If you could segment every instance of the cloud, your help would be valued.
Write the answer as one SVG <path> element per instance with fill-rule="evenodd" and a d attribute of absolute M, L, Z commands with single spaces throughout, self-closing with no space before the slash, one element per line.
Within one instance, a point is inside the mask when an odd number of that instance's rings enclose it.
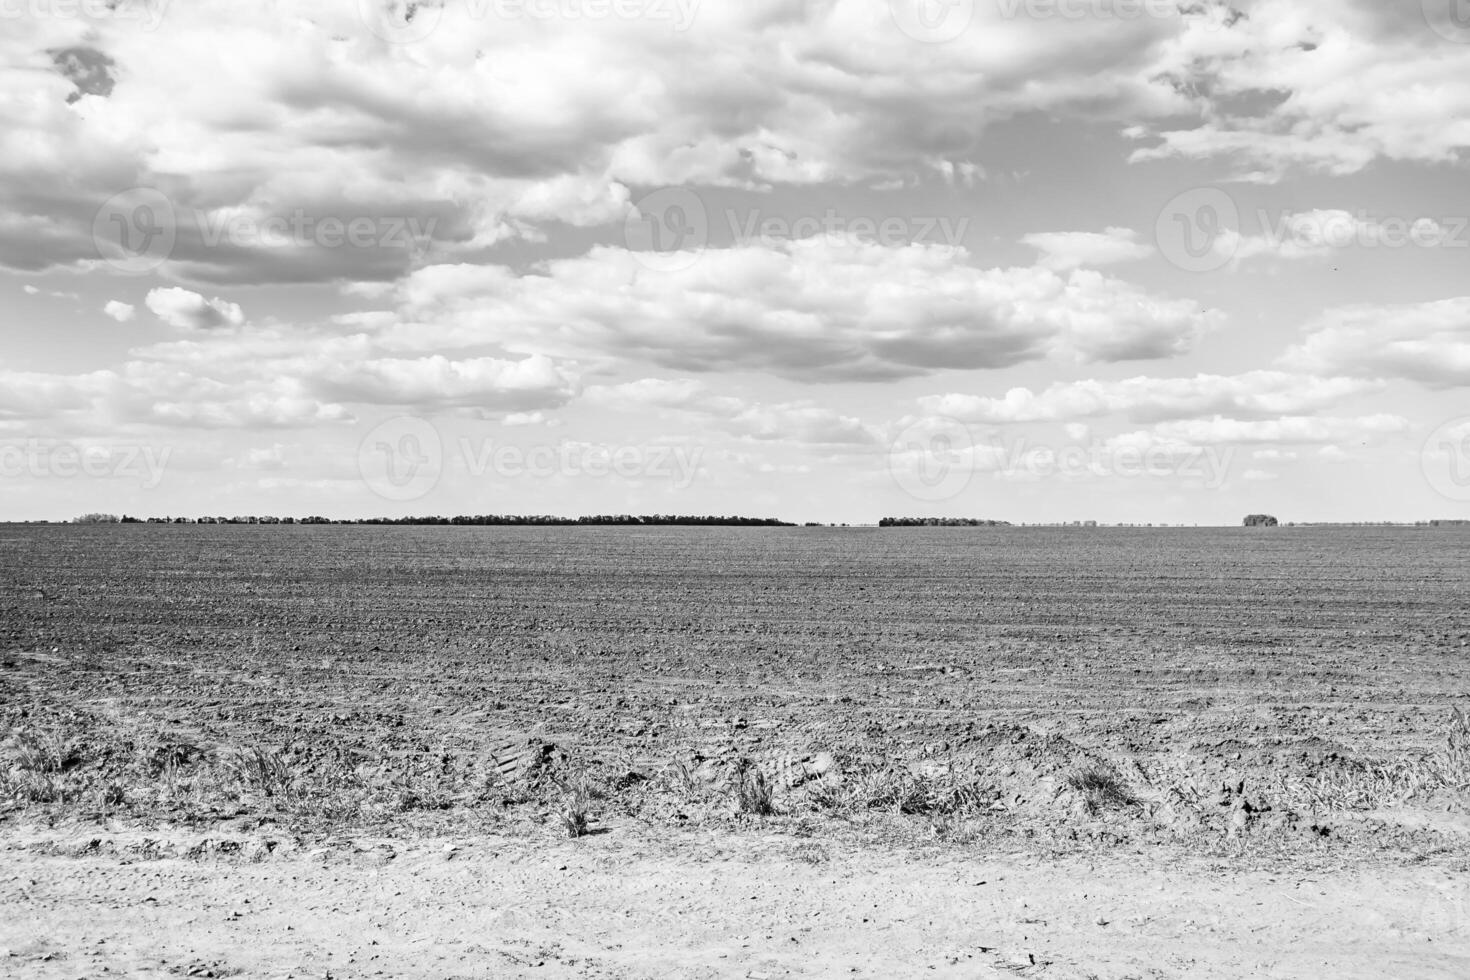
<path fill-rule="evenodd" d="M 1239 375 L 1200 375 L 1178 378 L 1136 377 L 1120 381 L 1090 380 L 1055 384 L 1038 393 L 1026 388 L 1013 388 L 1000 398 L 953 393 L 920 399 L 925 412 L 971 422 L 996 424 L 1047 421 L 1067 421 L 1115 414 L 1145 422 L 1224 414 L 1257 418 L 1317 411 L 1354 396 L 1383 387 L 1380 382 L 1351 378 L 1324 378 L 1277 371 L 1254 371 Z"/>
<path fill-rule="evenodd" d="M 72 375 L 0 369 L 0 421 L 27 421 L 51 419 L 88 409 L 115 384 L 116 376 L 112 371 L 98 371 Z"/>
<path fill-rule="evenodd" d="M 599 246 L 583 257 L 551 261 L 538 273 L 517 277 L 498 267 L 434 266 L 408 277 L 399 294 L 404 342 L 470 345 L 492 339 L 510 349 L 566 357 L 611 357 L 682 371 L 753 370 L 804 381 L 875 380 L 922 375 L 942 370 L 999 368 L 1056 356 L 1084 363 L 1166 358 L 1184 353 L 1221 318 L 1194 301 L 1163 298 L 1090 270 L 1062 273 L 1046 268 L 978 269 L 963 248 L 921 244 L 887 247 L 871 243 L 807 240 L 690 253 L 686 269 L 652 273 L 637 253 Z"/>
<path fill-rule="evenodd" d="M 452 408 L 523 412 L 534 409 L 559 407 L 570 401 L 577 392 L 577 378 L 547 357 L 535 355 L 517 361 L 485 357 L 455 360 L 439 355 L 416 358 L 379 358 L 338 365 L 325 361 L 318 362 L 302 382 L 310 389 L 334 401 L 396 406 L 436 412 Z"/>
<path fill-rule="evenodd" d="M 1 76 L 0 155 L 0 264 L 26 269 L 96 264 L 93 220 L 101 203 L 130 187 L 157 188 L 168 200 L 166 222 L 175 234 L 166 269 L 195 283 L 392 280 L 429 254 L 443 262 L 508 239 L 539 239 L 555 226 L 601 227 L 622 221 L 632 187 L 688 185 L 764 188 L 777 184 L 939 181 L 969 186 L 987 175 L 978 140 L 991 125 L 1034 111 L 1117 121 L 1186 107 L 1176 93 L 1153 84 L 1155 45 L 1180 27 L 1164 20 L 1035 22 L 979 6 L 975 25 L 948 44 L 922 44 L 899 29 L 888 5 L 845 0 L 820 4 L 775 0 L 736 5 L 705 4 L 660 6 L 670 17 L 566 17 L 500 16 L 496 4 L 420 4 L 415 17 L 434 28 L 412 43 L 390 43 L 374 33 L 376 4 L 315 0 L 286 7 L 203 0 L 170 8 L 142 31 L 125 16 L 96 19 L 34 18 L 11 21 L 0 63 L 15 66 Z M 301 216 L 310 222 L 417 219 L 428 230 L 412 247 L 331 247 L 309 234 L 273 244 L 252 228 Z"/>
<path fill-rule="evenodd" d="M 136 310 L 133 305 L 112 299 L 106 303 L 103 308 L 104 314 L 120 323 L 127 322 L 134 320 L 136 315 Z"/>
<path fill-rule="evenodd" d="M 865 424 L 857 417 L 843 415 L 829 408 L 807 401 L 799 401 L 766 405 L 752 405 L 726 422 L 726 429 L 739 436 L 761 442 L 787 442 L 810 446 L 842 447 L 847 449 L 874 448 L 880 445 L 881 439 L 877 430 Z"/>
<path fill-rule="evenodd" d="M 1222 4 L 1210 4 L 1220 16 L 1186 21 L 1183 30 L 1160 45 L 1157 82 L 1169 86 L 1194 106 L 1188 123 L 1171 128 L 1145 122 L 1130 128 L 1130 135 L 1147 143 L 1132 154 L 1135 161 L 1220 157 L 1236 162 L 1240 178 L 1270 182 L 1296 170 L 1342 175 L 1356 173 L 1380 158 L 1446 164 L 1461 160 L 1470 142 L 1470 45 L 1449 43 L 1426 25 L 1426 8 L 1417 3 L 1383 3 L 1379 0 L 1260 0 L 1237 14 Z"/>
<path fill-rule="evenodd" d="M 1402 433 L 1409 429 L 1409 422 L 1399 415 L 1377 414 L 1355 418 L 1343 418 L 1291 416 L 1272 419 L 1245 420 L 1221 417 L 1164 422 L 1154 427 L 1153 434 L 1161 439 L 1192 445 L 1209 445 L 1231 443 L 1327 443 L 1371 438 Z"/>
<path fill-rule="evenodd" d="M 251 447 L 242 455 L 228 458 L 224 461 L 225 465 L 246 470 L 281 470 L 286 469 L 285 446 L 275 442 L 270 448 Z"/>
<path fill-rule="evenodd" d="M 673 379 L 646 378 L 614 385 L 598 385 L 587 388 L 585 395 L 590 403 L 627 411 L 648 408 L 663 409 L 715 416 L 730 417 L 743 410 L 746 404 L 741 398 L 714 395 L 704 382 L 694 379 Z"/>
<path fill-rule="evenodd" d="M 734 396 L 715 394 L 702 382 L 692 379 L 672 380 L 649 378 L 617 385 L 590 387 L 585 394 L 590 403 L 631 412 L 650 407 L 699 418 L 707 425 L 745 440 L 853 450 L 877 448 L 883 441 L 880 430 L 860 420 L 809 400 L 763 403 Z"/>
<path fill-rule="evenodd" d="M 1355 214 L 1341 209 L 1315 209 L 1310 211 L 1286 212 L 1272 219 L 1262 211 L 1262 222 L 1269 222 L 1259 235 L 1246 235 L 1234 229 L 1222 229 L 1210 243 L 1214 253 L 1232 260 L 1234 266 L 1256 258 L 1287 260 L 1319 259 L 1349 248 L 1400 248 L 1412 243 L 1427 247 L 1443 242 L 1452 235 L 1451 230 L 1429 218 L 1420 218 L 1411 222 L 1394 219 L 1376 220 L 1362 213 Z"/>
<path fill-rule="evenodd" d="M 76 90 L 67 96 L 67 104 L 73 104 L 86 95 L 109 96 L 116 84 L 113 76 L 114 62 L 104 53 L 94 48 L 83 46 L 77 46 L 52 52 L 52 61 L 56 71 L 75 86 Z"/>
<path fill-rule="evenodd" d="M 1106 454 L 1167 454 L 1182 459 L 1210 458 L 1227 470 L 1239 447 L 1258 446 L 1266 448 L 1252 450 L 1251 458 L 1262 461 L 1294 460 L 1298 452 L 1280 447 L 1316 446 L 1318 458 L 1346 458 L 1337 444 L 1369 445 L 1400 437 L 1410 430 L 1410 423 L 1403 417 L 1387 414 L 1354 417 L 1315 417 L 1293 416 L 1249 420 L 1221 417 L 1163 422 L 1146 429 L 1119 433 L 1100 442 Z M 1258 467 L 1246 479 L 1267 479 L 1269 472 Z"/>
<path fill-rule="evenodd" d="M 0 218 L 0 265 L 22 270 L 103 269 L 98 239 L 146 230 L 95 220 L 107 199 L 132 188 L 155 188 L 168 203 L 150 218 L 173 232 L 162 269 L 191 283 L 391 281 L 426 262 L 470 261 L 498 242 L 542 239 L 558 229 L 614 227 L 626 215 L 633 188 L 694 185 L 754 189 L 822 183 L 906 187 L 929 179 L 962 187 L 989 178 L 982 142 L 995 125 L 1040 116 L 1127 130 L 1141 144 L 1135 159 L 1225 156 L 1264 180 L 1295 168 L 1351 173 L 1381 158 L 1453 163 L 1470 143 L 1470 46 L 1446 43 L 1425 27 L 1417 5 L 1360 0 L 1260 0 L 1244 16 L 1213 0 L 1161 16 L 1018 17 L 992 4 L 965 5 L 973 20 L 944 44 L 924 43 L 902 30 L 890 4 L 854 0 L 658 6 L 669 16 L 549 18 L 481 3 L 418 4 L 414 17 L 433 29 L 406 44 L 386 41 L 375 3 L 313 0 L 285 6 L 202 0 L 161 9 L 125 4 L 136 16 L 12 18 L 0 49 Z M 1122 245 L 1055 241 L 1058 268 L 1123 259 Z M 377 229 L 363 245 L 343 246 L 322 228 L 357 220 Z"/>
<path fill-rule="evenodd" d="M 1426 303 L 1398 305 L 1362 305 L 1330 309 L 1306 326 L 1307 337 L 1283 354 L 1282 364 L 1304 370 L 1347 374 L 1359 377 L 1392 377 L 1415 381 L 1438 389 L 1470 385 L 1470 296 Z"/>
<path fill-rule="evenodd" d="M 313 427 L 354 421 L 357 407 L 388 407 L 429 415 L 461 411 L 488 417 L 559 408 L 576 397 L 580 383 L 574 371 L 542 355 L 513 358 L 422 356 L 386 356 L 364 335 L 325 336 L 308 329 L 262 330 L 258 332 L 193 335 L 188 339 L 136 349 L 134 358 L 114 369 L 74 375 L 0 370 L 0 420 L 65 420 L 78 425 L 108 427 L 142 425 L 205 429 Z"/>
<path fill-rule="evenodd" d="M 1046 268 L 1065 270 L 1081 267 L 1093 267 L 1142 259 L 1154 253 L 1154 247 L 1139 241 L 1139 233 L 1129 228 L 1109 227 L 1104 233 L 1080 232 L 1035 233 L 1024 236 L 1022 242 L 1040 250 L 1043 255 L 1041 263 Z"/>
<path fill-rule="evenodd" d="M 236 378 L 229 383 L 155 362 L 135 361 L 114 369 L 75 374 L 23 372 L 0 369 L 0 420 L 23 422 L 52 421 L 88 427 L 124 427 L 138 424 L 201 428 L 276 428 L 348 421 L 353 417 L 340 405 L 325 403 L 306 394 L 296 379 L 281 377 Z"/>
<path fill-rule="evenodd" d="M 204 331 L 238 327 L 244 324 L 245 318 L 241 306 L 218 298 L 207 299 L 200 294 L 178 287 L 154 288 L 146 296 L 145 305 L 161 320 L 177 330 L 186 331 Z"/>
<path fill-rule="evenodd" d="M 79 298 L 77 293 L 71 291 L 47 290 L 43 290 L 31 284 L 26 284 L 22 286 L 22 291 L 29 296 L 44 296 L 55 299 L 62 299 L 75 300 Z"/>

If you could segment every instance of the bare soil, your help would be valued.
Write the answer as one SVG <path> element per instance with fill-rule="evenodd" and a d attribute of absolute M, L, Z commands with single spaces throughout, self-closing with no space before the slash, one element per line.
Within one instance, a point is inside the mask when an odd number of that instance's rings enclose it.
<path fill-rule="evenodd" d="M 790 841 L 782 835 L 687 833 L 654 842 L 636 828 L 616 826 L 607 834 L 576 841 L 485 836 L 459 842 L 361 840 L 353 847 L 291 851 L 260 859 L 128 857 L 141 838 L 103 832 L 104 844 L 23 832 L 11 837 L 0 864 L 0 894 L 14 914 L 0 920 L 0 971 L 39 978 L 184 976 L 476 978 L 976 977 L 1029 976 L 1052 978 L 1213 977 L 1461 978 L 1470 974 L 1470 925 L 1466 878 L 1427 868 L 1292 874 L 1237 870 L 1226 863 L 1195 860 L 1160 868 L 1122 854 L 1090 859 L 943 850 L 915 853 Z"/>
<path fill-rule="evenodd" d="M 40 976 L 909 976 L 1470 976 L 1466 743 L 1453 711 L 1470 696 L 1470 533 L 1455 529 L 1040 530 L 0 526 L 0 890 L 10 914 L 0 924 L 0 972 Z M 774 812 L 741 812 L 739 788 L 758 776 Z M 584 809 L 592 835 L 568 840 L 562 820 Z"/>

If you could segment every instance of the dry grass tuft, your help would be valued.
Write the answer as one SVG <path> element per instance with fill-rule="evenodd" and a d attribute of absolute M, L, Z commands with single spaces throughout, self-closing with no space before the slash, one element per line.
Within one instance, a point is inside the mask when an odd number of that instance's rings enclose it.
<path fill-rule="evenodd" d="M 774 786 L 760 770 L 743 763 L 737 770 L 734 776 L 734 790 L 738 813 L 758 816 L 768 816 L 775 813 L 774 796 Z"/>
<path fill-rule="evenodd" d="M 559 819 L 568 836 L 574 839 L 586 836 L 590 831 L 591 816 L 590 811 L 593 801 L 605 799 L 608 794 L 585 771 L 575 771 L 561 776 L 554 782 L 560 793 Z"/>
<path fill-rule="evenodd" d="M 22 771 L 40 774 L 59 774 L 67 772 L 80 766 L 84 758 L 81 740 L 57 730 L 46 730 L 37 732 L 23 732 L 15 740 L 15 766 Z"/>
<path fill-rule="evenodd" d="M 1441 746 L 1425 754 L 1406 754 L 1386 761 L 1346 760 L 1336 768 L 1325 770 L 1308 779 L 1287 781 L 1281 791 L 1295 805 L 1311 811 L 1365 811 L 1393 808 L 1446 793 L 1463 796 L 1470 793 L 1470 719 L 1461 708 L 1455 708 L 1448 720 L 1446 738 Z"/>
<path fill-rule="evenodd" d="M 1105 810 L 1122 810 L 1138 805 L 1138 801 L 1118 776 L 1102 767 L 1093 767 L 1073 773 L 1067 777 L 1067 785 L 1083 794 L 1085 807 L 1089 813 L 1095 814 Z"/>
<path fill-rule="evenodd" d="M 265 799 L 288 801 L 294 797 L 294 782 L 290 762 L 278 753 L 255 746 L 224 757 L 222 766 L 226 774 L 246 789 L 257 793 Z"/>
<path fill-rule="evenodd" d="M 569 837 L 574 839 L 586 836 L 589 831 L 589 820 L 587 811 L 584 805 L 578 802 L 571 802 L 562 810 L 561 817 L 562 825 L 566 830 Z"/>
<path fill-rule="evenodd" d="M 933 817 L 987 809 L 999 796 L 992 787 L 976 780 L 951 765 L 916 773 L 902 766 L 886 765 L 855 774 L 839 783 L 820 784 L 811 792 L 811 800 L 819 808 L 841 813 L 864 811 L 890 811 L 902 814 Z"/>

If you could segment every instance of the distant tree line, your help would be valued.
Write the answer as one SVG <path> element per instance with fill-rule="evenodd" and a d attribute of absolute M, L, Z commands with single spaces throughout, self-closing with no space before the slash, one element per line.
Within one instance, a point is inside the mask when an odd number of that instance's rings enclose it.
<path fill-rule="evenodd" d="M 1279 523 L 1277 518 L 1273 516 L 1264 514 L 1253 514 L 1244 518 L 1243 525 L 1249 527 L 1261 526 L 1264 527 L 1277 527 Z"/>
<path fill-rule="evenodd" d="M 1409 522 L 1381 521 L 1335 522 L 1289 522 L 1283 526 L 1292 527 L 1437 527 L 1470 526 L 1470 520 L 1464 519 L 1433 519 L 1433 520 Z"/>
<path fill-rule="evenodd" d="M 103 514 L 85 514 L 75 519 L 72 523 L 227 524 L 313 524 L 437 526 L 442 525 L 509 525 L 513 526 L 628 525 L 657 526 L 681 525 L 694 526 L 797 526 L 792 523 L 772 518 L 754 518 L 739 516 L 633 515 L 593 515 L 573 518 L 545 515 L 496 515 L 416 516 L 393 518 L 332 519 L 319 516 L 302 517 L 248 516 L 150 517 L 145 519 Z"/>
<path fill-rule="evenodd" d="M 879 521 L 879 527 L 914 527 L 921 526 L 936 527 L 940 526 L 947 527 L 957 526 L 970 527 L 988 527 L 1011 526 L 1010 522 L 994 520 L 962 518 L 899 518 L 885 517 Z"/>

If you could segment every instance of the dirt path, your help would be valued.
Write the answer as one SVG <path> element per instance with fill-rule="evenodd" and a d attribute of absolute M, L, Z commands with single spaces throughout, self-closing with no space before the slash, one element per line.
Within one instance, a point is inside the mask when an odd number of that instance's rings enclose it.
<path fill-rule="evenodd" d="M 549 978 L 933 977 L 1160 978 L 1318 977 L 1427 980 L 1470 977 L 1470 883 L 1430 868 L 1284 874 L 1221 871 L 1204 865 L 1150 871 L 1143 857 L 1061 862 L 949 850 L 917 858 L 886 851 L 752 835 L 650 841 L 617 827 L 582 841 L 487 838 L 449 842 L 357 842 L 356 847 L 275 853 L 260 861 L 140 859 L 127 853 L 141 837 L 107 833 L 100 852 L 64 856 L 101 832 L 71 838 L 15 830 L 0 847 L 0 975 L 38 978 L 224 976 L 262 977 Z"/>

